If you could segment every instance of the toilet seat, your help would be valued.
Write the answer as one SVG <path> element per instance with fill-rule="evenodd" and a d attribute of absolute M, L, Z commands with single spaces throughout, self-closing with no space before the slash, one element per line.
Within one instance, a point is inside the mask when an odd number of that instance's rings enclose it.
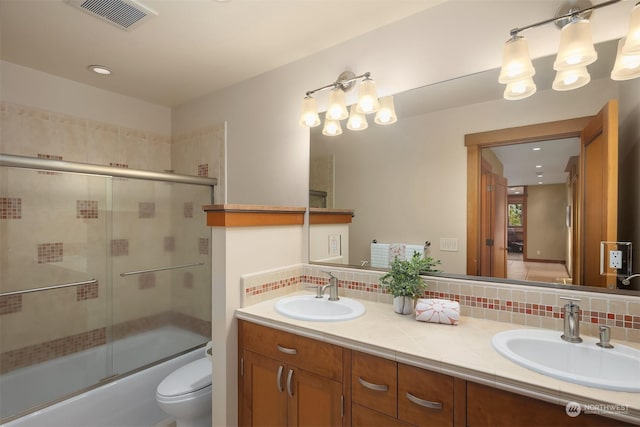
<path fill-rule="evenodd" d="M 158 385 L 156 395 L 164 400 L 174 400 L 170 398 L 179 398 L 188 395 L 194 398 L 193 394 L 203 394 L 196 392 L 201 391 L 205 393 L 211 393 L 212 377 L 211 361 L 207 358 L 203 358 L 192 362 L 179 368 L 170 374 Z"/>

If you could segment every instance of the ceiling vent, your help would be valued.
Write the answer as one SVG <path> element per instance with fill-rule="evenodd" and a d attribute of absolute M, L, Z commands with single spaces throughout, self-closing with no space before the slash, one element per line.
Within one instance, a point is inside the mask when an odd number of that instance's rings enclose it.
<path fill-rule="evenodd" d="M 135 0 L 65 0 L 66 3 L 106 22 L 116 26 L 122 30 L 129 31 L 137 27 L 157 14 L 155 11 L 143 5 L 139 2 Z"/>

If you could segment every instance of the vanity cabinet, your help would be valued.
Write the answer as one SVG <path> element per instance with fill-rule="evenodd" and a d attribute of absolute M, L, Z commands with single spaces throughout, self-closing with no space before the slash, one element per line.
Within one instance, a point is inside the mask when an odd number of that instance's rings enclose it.
<path fill-rule="evenodd" d="M 242 426 L 325 426 L 329 427 L 342 426 L 344 418 L 343 367 L 345 350 L 337 346 L 251 323 L 239 321 L 240 371 L 239 421 Z"/>
<path fill-rule="evenodd" d="M 630 426 L 632 425 L 617 420 L 592 414 L 581 414 L 576 417 L 570 417 L 566 414 L 564 406 L 550 403 L 467 381 L 467 427 L 484 427 L 488 426 L 503 427 L 528 427 L 532 426 L 559 427 L 580 426 L 585 427 Z"/>
<path fill-rule="evenodd" d="M 454 377 L 441 374 L 374 356 L 354 351 L 352 357 L 352 426 L 386 425 L 407 426 L 454 426 Z M 455 425 L 464 426 L 464 415 L 460 420 L 456 414 Z"/>

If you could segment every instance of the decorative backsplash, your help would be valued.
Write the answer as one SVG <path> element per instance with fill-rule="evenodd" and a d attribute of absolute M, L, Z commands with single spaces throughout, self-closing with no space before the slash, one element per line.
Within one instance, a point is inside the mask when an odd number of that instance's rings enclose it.
<path fill-rule="evenodd" d="M 563 319 L 562 308 L 565 303 L 560 297 L 574 297 L 580 299 L 582 334 L 596 336 L 600 325 L 610 325 L 613 339 L 640 342 L 640 297 L 601 293 L 591 293 L 523 285 L 505 284 L 471 280 L 443 278 L 429 278 L 424 298 L 438 298 L 454 300 L 460 303 L 462 316 L 486 319 L 529 326 L 561 330 Z M 242 304 L 246 306 L 308 288 L 328 283 L 328 276 L 322 272 L 326 267 L 303 264 L 242 276 L 243 299 Z M 371 301 L 391 304 L 392 296 L 383 289 L 377 280 L 384 273 L 344 268 L 331 268 L 332 273 L 339 277 L 340 295 Z"/>

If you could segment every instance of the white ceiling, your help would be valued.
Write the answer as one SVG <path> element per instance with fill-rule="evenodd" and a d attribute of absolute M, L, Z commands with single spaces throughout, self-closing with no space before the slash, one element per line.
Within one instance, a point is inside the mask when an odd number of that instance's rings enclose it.
<path fill-rule="evenodd" d="M 139 0 L 159 14 L 131 31 L 124 31 L 70 6 L 61 0 L 0 0 L 0 58 L 10 62 L 97 87 L 142 99 L 159 105 L 174 106 L 256 76 L 429 8 L 446 0 L 232 0 L 224 2 L 213 0 Z M 104 65 L 114 70 L 110 77 L 94 75 L 85 68 L 92 64 Z"/>

